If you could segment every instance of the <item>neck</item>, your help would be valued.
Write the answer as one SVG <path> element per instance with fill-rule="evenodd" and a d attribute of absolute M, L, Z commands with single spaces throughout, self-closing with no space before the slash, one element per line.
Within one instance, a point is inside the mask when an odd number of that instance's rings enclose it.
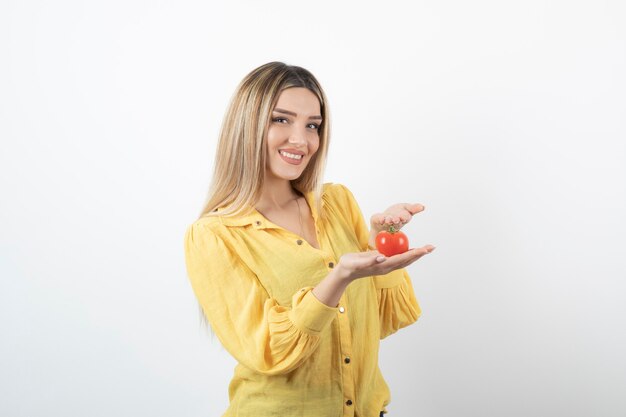
<path fill-rule="evenodd" d="M 289 181 L 280 179 L 271 180 L 267 177 L 259 200 L 256 205 L 257 210 L 262 211 L 282 210 L 286 208 L 293 202 L 292 201 L 301 195 L 295 190 L 294 190 Z"/>

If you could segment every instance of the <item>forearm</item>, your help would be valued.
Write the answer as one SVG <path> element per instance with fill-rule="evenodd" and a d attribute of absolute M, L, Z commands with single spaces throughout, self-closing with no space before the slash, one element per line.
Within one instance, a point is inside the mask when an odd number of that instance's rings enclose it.
<path fill-rule="evenodd" d="M 352 281 L 347 275 L 347 274 L 338 267 L 335 267 L 312 291 L 313 295 L 321 302 L 329 306 L 333 307 L 337 306 L 342 295 L 347 287 Z"/>

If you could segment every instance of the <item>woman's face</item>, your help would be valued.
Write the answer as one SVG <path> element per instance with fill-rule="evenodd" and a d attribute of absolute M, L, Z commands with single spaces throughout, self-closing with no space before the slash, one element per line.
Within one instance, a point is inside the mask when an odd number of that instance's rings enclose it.
<path fill-rule="evenodd" d="M 319 147 L 319 127 L 322 121 L 319 101 L 316 95 L 306 88 L 293 87 L 283 90 L 280 94 L 272 113 L 268 129 L 267 144 L 267 156 L 266 175 L 276 178 L 289 180 L 298 179 Z"/>

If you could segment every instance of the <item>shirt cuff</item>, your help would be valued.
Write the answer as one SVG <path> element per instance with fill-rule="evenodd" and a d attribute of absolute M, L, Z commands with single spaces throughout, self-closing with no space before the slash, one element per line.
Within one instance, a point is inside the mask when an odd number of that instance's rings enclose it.
<path fill-rule="evenodd" d="M 408 277 L 407 271 L 403 268 L 401 269 L 395 270 L 385 275 L 377 276 L 373 276 L 375 288 L 378 289 L 394 288 L 402 284 Z"/>
<path fill-rule="evenodd" d="M 292 304 L 292 309 L 289 314 L 289 316 L 294 325 L 304 332 L 315 335 L 318 334 L 328 326 L 336 316 L 338 308 L 328 306 L 317 299 L 312 292 L 313 287 L 306 287 L 297 292 L 293 297 Z"/>

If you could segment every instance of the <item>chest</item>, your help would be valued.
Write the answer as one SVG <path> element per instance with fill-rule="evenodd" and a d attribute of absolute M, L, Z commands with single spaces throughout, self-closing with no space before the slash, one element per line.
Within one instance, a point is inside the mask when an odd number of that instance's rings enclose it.
<path fill-rule="evenodd" d="M 308 206 L 305 202 L 298 207 L 299 212 L 292 211 L 279 213 L 275 212 L 264 213 L 264 216 L 274 224 L 298 237 L 304 242 L 313 248 L 319 250 L 321 249 L 318 237 L 318 233 L 314 219 Z"/>
<path fill-rule="evenodd" d="M 314 235 L 317 245 L 312 244 L 301 236 L 291 231 L 288 223 L 282 222 L 286 227 L 280 226 L 247 231 L 239 237 L 246 242 L 238 247 L 245 247 L 245 253 L 240 254 L 244 261 L 257 277 L 270 296 L 276 299 L 281 305 L 290 306 L 293 295 L 300 289 L 309 286 L 314 287 L 329 274 L 332 269 L 338 264 L 340 258 L 344 253 L 359 252 L 359 245 L 354 231 L 343 219 L 335 217 L 315 224 L 312 218 L 309 224 L 309 237 Z"/>

